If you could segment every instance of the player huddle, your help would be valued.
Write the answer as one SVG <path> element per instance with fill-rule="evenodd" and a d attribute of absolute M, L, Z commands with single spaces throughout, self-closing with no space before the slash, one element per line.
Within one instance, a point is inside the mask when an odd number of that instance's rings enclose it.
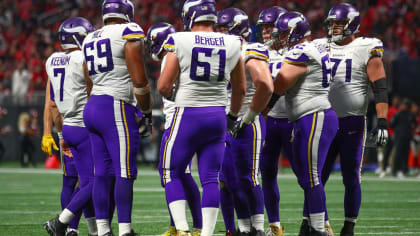
<path fill-rule="evenodd" d="M 64 154 L 63 169 L 62 212 L 55 218 L 45 223 L 44 227 L 50 235 L 78 235 L 77 226 L 82 211 L 88 224 L 89 235 L 114 235 L 110 227 L 115 206 L 118 218 L 118 235 L 123 236 L 137 235 L 130 226 L 133 197 L 133 183 L 137 176 L 136 157 L 139 139 L 151 133 L 152 102 L 143 59 L 144 41 L 150 57 L 161 62 L 161 75 L 158 81 L 157 89 L 163 98 L 166 121 L 160 151 L 159 171 L 171 219 L 171 227 L 162 235 L 213 235 L 220 204 L 227 235 L 264 235 L 264 206 L 267 212 L 270 228 L 266 235 L 283 235 L 279 214 L 280 195 L 277 183 L 278 159 L 282 150 L 290 162 L 299 184 L 304 191 L 303 216 L 299 236 L 334 235 L 329 224 L 324 188 L 336 158 L 339 153 L 345 191 L 344 205 L 345 219 L 340 236 L 354 235 L 354 229 L 361 203 L 360 173 L 366 136 L 366 113 L 368 101 L 368 88 L 371 84 L 375 96 L 378 121 L 374 132 L 379 146 L 387 141 L 386 118 L 388 106 L 385 74 L 382 61 L 383 47 L 381 40 L 356 36 L 360 25 L 360 13 L 350 4 L 339 4 L 332 7 L 326 20 L 329 36 L 311 41 L 309 23 L 301 13 L 274 6 L 261 11 L 258 22 L 264 41 L 260 43 L 249 43 L 251 32 L 247 14 L 238 8 L 227 8 L 217 12 L 215 0 L 187 0 L 181 10 L 185 32 L 177 32 L 169 23 L 161 23 L 151 26 L 146 37 L 141 27 L 133 22 L 135 6 L 128 0 L 104 0 L 102 7 L 103 28 L 97 30 L 84 18 L 76 17 L 65 20 L 58 31 L 63 51 L 52 54 L 46 63 L 50 86 L 47 86 L 44 122 L 43 150 L 49 154 L 54 143 L 51 134 L 52 120 L 60 132 L 60 144 Z M 197 156 L 202 196 L 190 172 L 192 156 Z M 193 219 L 193 230 L 189 228 L 186 213 L 188 203 Z M 258 179 L 261 171 L 262 183 Z"/>

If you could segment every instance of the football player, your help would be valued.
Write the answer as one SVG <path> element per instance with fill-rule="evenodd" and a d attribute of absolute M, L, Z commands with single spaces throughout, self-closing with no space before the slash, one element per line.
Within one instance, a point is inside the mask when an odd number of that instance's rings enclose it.
<path fill-rule="evenodd" d="M 90 235 L 97 235 L 94 211 L 92 201 L 93 173 L 93 163 L 88 133 L 84 125 L 83 118 L 83 110 L 88 98 L 88 94 L 85 81 L 85 74 L 83 69 L 84 61 L 83 54 L 81 50 L 81 44 L 88 33 L 94 30 L 93 27 L 89 21 L 80 17 L 74 17 L 63 22 L 59 29 L 59 38 L 61 42 L 61 47 L 65 50 L 62 52 L 55 52 L 46 60 L 46 70 L 48 75 L 47 96 L 50 100 L 45 103 L 50 106 L 50 110 L 58 109 L 63 118 L 54 118 L 60 120 L 57 125 L 59 130 L 63 132 L 60 136 L 60 143 L 66 155 L 72 155 L 80 181 L 80 190 L 75 194 L 62 212 L 55 218 L 45 223 L 44 227 L 50 235 L 64 235 L 67 228 L 72 219 L 76 217 L 83 208 L 88 223 Z M 77 231 L 71 230 L 67 235 L 77 234 Z M 51 130 L 50 127 L 47 121 L 47 129 Z M 49 120 L 47 111 L 47 120 Z M 50 138 L 47 134 L 46 138 Z M 72 149 L 70 153 L 68 149 Z M 72 225 L 70 229 L 74 229 Z"/>
<path fill-rule="evenodd" d="M 193 236 L 200 236 L 202 226 L 201 203 L 200 193 L 198 187 L 191 174 L 190 164 L 188 166 L 182 177 L 180 177 L 183 185 L 186 191 L 185 194 L 191 213 L 193 220 Z M 165 63 L 167 50 L 163 50 L 163 46 L 169 34 L 175 33 L 176 29 L 171 25 L 167 23 L 159 23 L 150 27 L 147 33 L 147 40 L 149 47 L 149 53 L 153 60 L 162 62 L 161 69 L 163 69 Z M 163 112 L 166 118 L 165 125 L 165 130 L 161 140 L 160 155 L 160 161 L 158 167 L 161 178 L 161 183 L 164 188 L 163 171 L 163 157 L 166 141 L 169 137 L 173 114 L 176 108 L 174 102 L 163 97 Z M 171 215 L 170 214 L 171 224 L 168 231 L 161 235 L 163 236 L 176 236 L 177 232 Z"/>
<path fill-rule="evenodd" d="M 247 88 L 244 103 L 238 115 L 241 117 L 241 121 L 237 123 L 232 136 L 227 138 L 227 145 L 224 162 L 229 162 L 233 161 L 233 169 L 236 169 L 238 181 L 234 180 L 232 182 L 238 182 L 238 186 L 234 186 L 229 179 L 231 174 L 227 173 L 233 170 L 225 165 L 222 169 L 225 184 L 223 185 L 232 191 L 237 195 L 240 191 L 246 200 L 243 202 L 241 197 L 236 197 L 235 201 L 238 218 L 239 229 L 241 233 L 251 233 L 251 225 L 254 229 L 251 235 L 265 235 L 264 230 L 264 206 L 263 193 L 258 180 L 260 154 L 263 142 L 265 138 L 265 122 L 263 117 L 259 113 L 264 110 L 270 98 L 273 88 L 272 78 L 268 66 L 268 51 L 266 47 L 259 43 L 248 43 L 250 32 L 248 17 L 242 10 L 235 8 L 228 8 L 219 12 L 218 17 L 217 27 L 219 31 L 242 37 L 242 56 L 244 60 L 247 76 Z M 232 227 L 228 225 L 227 230 L 231 230 Z M 225 219 L 225 224 L 230 221 Z M 246 211 L 248 207 L 250 211 Z"/>
<path fill-rule="evenodd" d="M 298 178 L 298 182 L 304 191 L 305 197 L 308 201 L 309 217 L 311 225 L 310 236 L 328 235 L 325 226 L 325 213 L 326 209 L 324 188 L 321 181 L 321 173 L 329 147 L 338 129 L 338 119 L 328 100 L 328 96 L 331 73 L 327 45 L 309 41 L 310 32 L 309 25 L 305 17 L 297 12 L 289 12 L 282 15 L 276 20 L 273 32 L 273 37 L 278 40 L 284 40 L 288 49 L 274 84 L 275 90 L 267 108 L 272 108 L 281 95 L 285 94 L 288 119 L 293 122 L 292 143 L 293 154 L 291 160 L 293 170 Z"/>
<path fill-rule="evenodd" d="M 186 203 L 185 189 L 181 179 L 194 154 L 197 153 L 200 179 L 203 188 L 202 207 L 203 226 L 201 235 L 206 236 L 213 235 L 218 213 L 219 201 L 218 177 L 225 146 L 225 136 L 227 128 L 227 119 L 225 111 L 227 100 L 227 86 L 230 80 L 232 88 L 231 106 L 229 114 L 236 116 L 240 109 L 245 92 L 245 77 L 243 61 L 240 54 L 241 46 L 241 41 L 239 37 L 217 33 L 213 32 L 214 26 L 217 21 L 216 4 L 214 0 L 187 0 L 183 6 L 182 14 L 184 29 L 192 32 L 180 32 L 170 35 L 164 47 L 169 50 L 164 68 L 158 82 L 158 90 L 164 97 L 174 100 L 176 107 L 170 128 L 169 136 L 165 144 L 163 159 L 163 176 L 167 200 L 169 204 L 169 208 L 179 235 L 190 235 L 185 209 Z"/>
<path fill-rule="evenodd" d="M 84 111 L 84 122 L 89 131 L 95 167 L 95 178 L 93 190 L 93 198 L 98 228 L 98 236 L 111 235 L 109 224 L 110 217 L 109 213 L 110 191 L 114 191 L 119 227 L 119 235 L 129 236 L 136 235 L 131 226 L 131 217 L 133 197 L 133 183 L 137 176 L 136 155 L 138 151 L 140 134 L 136 120 L 136 106 L 138 101 L 143 116 L 142 120 L 147 124 L 144 135 L 151 130 L 151 115 L 152 102 L 149 85 L 145 71 L 143 57 L 143 40 L 145 36 L 141 27 L 133 22 L 134 16 L 134 7 L 130 0 L 105 0 L 102 5 L 102 17 L 104 25 L 101 29 L 94 31 L 87 36 L 82 46 L 90 78 L 93 85 L 91 94 Z M 112 184 L 109 180 L 109 176 L 115 176 L 115 186 L 112 190 Z"/>
<path fill-rule="evenodd" d="M 266 138 L 261 153 L 261 160 L 260 164 L 262 181 L 262 187 L 264 195 L 264 201 L 270 228 L 270 234 L 274 236 L 282 235 L 283 230 L 280 224 L 279 209 L 280 194 L 277 182 L 278 165 L 280 154 L 282 150 L 286 157 L 290 159 L 292 152 L 290 139 L 293 127 L 292 123 L 287 120 L 285 97 L 281 96 L 268 115 L 266 119 Z M 280 45 L 285 41 L 275 41 L 270 38 L 274 28 L 274 23 L 279 16 L 287 12 L 287 10 L 278 6 L 273 6 L 262 11 L 259 15 L 257 23 L 262 29 L 262 34 L 264 42 L 269 48 L 269 67 L 273 79 L 275 79 L 282 63 L 283 56 L 286 51 L 285 45 Z"/>
<path fill-rule="evenodd" d="M 361 203 L 361 171 L 364 148 L 366 140 L 366 115 L 368 103 L 368 88 L 371 83 L 375 97 L 377 116 L 377 126 L 372 133 L 377 136 L 377 146 L 385 145 L 388 137 L 387 128 L 387 120 L 388 100 L 386 76 L 382 59 L 384 49 L 381 41 L 376 38 L 357 37 L 360 25 L 360 13 L 350 4 L 343 3 L 336 5 L 330 9 L 326 22 L 328 26 L 328 37 L 318 41 L 330 42 L 330 58 L 332 69 L 333 82 L 330 89 L 329 99 L 339 118 L 339 130 L 330 148 L 322 175 L 322 183 L 325 185 L 332 170 L 337 156 L 339 154 L 345 192 L 344 200 L 345 218 L 344 225 L 341 231 L 340 236 L 354 236 L 353 229 L 357 219 Z"/>

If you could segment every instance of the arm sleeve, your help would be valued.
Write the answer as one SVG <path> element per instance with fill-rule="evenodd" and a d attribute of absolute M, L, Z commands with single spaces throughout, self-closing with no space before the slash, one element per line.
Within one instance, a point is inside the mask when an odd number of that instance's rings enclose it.
<path fill-rule="evenodd" d="M 175 46 L 174 37 L 171 35 L 169 35 L 163 46 L 164 50 L 171 52 L 174 52 L 175 50 Z"/>
<path fill-rule="evenodd" d="M 368 60 L 373 57 L 383 57 L 384 49 L 382 41 L 376 38 L 373 38 L 369 44 L 368 48 L 367 46 L 368 54 Z"/>
<path fill-rule="evenodd" d="M 255 44 L 250 44 L 245 47 L 244 61 L 245 63 L 249 60 L 252 59 L 256 59 L 264 61 L 268 63 L 269 61 L 269 55 L 268 51 L 264 46 L 260 44 L 254 43 Z"/>
<path fill-rule="evenodd" d="M 289 50 L 286 54 L 283 62 L 285 63 L 297 65 L 306 65 L 306 64 L 310 59 L 304 51 L 304 50 L 303 46 L 301 46 L 297 45 Z"/>
<path fill-rule="evenodd" d="M 50 87 L 50 99 L 51 101 L 55 101 L 55 99 L 53 87 L 51 82 L 51 80 L 49 85 Z"/>
<path fill-rule="evenodd" d="M 127 40 L 143 40 L 145 36 L 143 29 L 137 24 L 135 23 L 131 23 L 127 24 L 122 33 L 122 39 Z"/>

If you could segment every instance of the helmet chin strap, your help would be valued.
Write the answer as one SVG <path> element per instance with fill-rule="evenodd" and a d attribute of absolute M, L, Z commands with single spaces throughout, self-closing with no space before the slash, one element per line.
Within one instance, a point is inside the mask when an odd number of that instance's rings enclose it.
<path fill-rule="evenodd" d="M 75 36 L 76 35 L 72 35 L 73 38 L 76 43 L 81 50 L 82 48 L 81 44 L 80 44 Z"/>

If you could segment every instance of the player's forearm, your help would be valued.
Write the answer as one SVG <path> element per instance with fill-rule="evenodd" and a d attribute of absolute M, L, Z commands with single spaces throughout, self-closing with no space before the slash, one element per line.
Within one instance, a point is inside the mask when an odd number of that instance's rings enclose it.
<path fill-rule="evenodd" d="M 376 105 L 377 117 L 380 118 L 387 118 L 388 108 L 388 104 L 386 103 L 377 103 Z"/>
<path fill-rule="evenodd" d="M 139 104 L 141 111 L 148 111 L 152 109 L 153 105 L 153 100 L 151 96 L 151 93 L 147 93 L 149 94 L 139 95 L 136 94 L 136 98 Z"/>
<path fill-rule="evenodd" d="M 55 126 L 60 133 L 62 131 L 63 123 L 63 118 L 61 114 L 59 112 L 56 106 L 49 108 L 51 109 L 52 119 L 55 125 Z"/>
<path fill-rule="evenodd" d="M 43 131 L 43 135 L 47 135 L 52 133 L 52 117 L 51 112 L 47 103 L 44 108 L 43 120 L 44 126 Z"/>
<path fill-rule="evenodd" d="M 259 113 L 263 111 L 266 107 L 270 99 L 271 95 L 273 92 L 273 87 L 272 82 L 270 77 L 270 80 L 266 82 L 267 81 L 263 81 L 256 83 L 256 90 L 251 103 L 250 108 L 251 110 L 256 112 Z"/>
<path fill-rule="evenodd" d="M 240 88 L 232 88 L 232 94 L 230 104 L 230 111 L 235 114 L 239 113 L 240 109 L 241 109 L 242 105 L 245 95 L 245 90 L 243 90 Z"/>

